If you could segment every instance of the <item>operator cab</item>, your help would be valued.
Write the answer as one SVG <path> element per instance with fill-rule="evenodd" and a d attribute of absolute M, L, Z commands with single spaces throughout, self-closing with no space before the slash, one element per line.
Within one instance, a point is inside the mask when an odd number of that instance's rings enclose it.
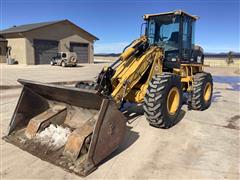
<path fill-rule="evenodd" d="M 180 63 L 196 63 L 203 64 L 203 51 L 201 47 L 195 45 L 194 41 L 195 31 L 195 23 L 198 17 L 190 15 L 180 10 L 176 10 L 178 11 L 156 14 L 148 14 L 144 15 L 144 19 L 147 23 L 145 32 L 147 37 L 148 37 L 148 41 L 150 45 L 154 44 L 159 46 L 163 48 L 165 55 L 164 63 L 168 66 L 180 66 Z"/>

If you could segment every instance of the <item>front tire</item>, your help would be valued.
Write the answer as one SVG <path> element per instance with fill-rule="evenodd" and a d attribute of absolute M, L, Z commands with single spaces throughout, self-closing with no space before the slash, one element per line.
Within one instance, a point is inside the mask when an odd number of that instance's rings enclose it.
<path fill-rule="evenodd" d="M 175 123 L 178 117 L 181 110 L 182 102 L 182 87 L 181 83 L 180 76 L 174 74 L 168 73 L 164 73 L 161 75 L 155 75 L 150 82 L 147 90 L 145 95 L 143 108 L 144 108 L 145 115 L 150 124 L 151 125 L 160 128 L 168 128 L 172 127 Z"/>
<path fill-rule="evenodd" d="M 202 72 L 203 73 L 198 73 L 193 76 L 193 90 L 190 101 L 190 109 L 202 111 L 207 109 L 210 107 L 211 103 L 213 87 L 213 82 L 212 77 L 210 73 Z"/>

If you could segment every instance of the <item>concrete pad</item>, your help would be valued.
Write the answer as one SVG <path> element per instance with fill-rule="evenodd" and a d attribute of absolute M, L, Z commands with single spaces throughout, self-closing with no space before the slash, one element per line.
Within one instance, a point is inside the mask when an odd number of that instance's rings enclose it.
<path fill-rule="evenodd" d="M 25 79 L 44 82 L 64 82 L 84 80 L 93 80 L 98 74 L 101 70 L 106 64 L 80 64 L 76 67 L 63 67 L 59 66 L 41 65 L 14 65 L 0 64 L 0 68 L 2 72 L 0 79 L 0 87 L 3 86 L 11 86 L 15 87 L 20 84 L 17 81 L 17 79 Z"/>
<path fill-rule="evenodd" d="M 215 82 L 214 87 L 212 107 L 205 111 L 189 111 L 185 105 L 182 109 L 182 115 L 178 124 L 168 130 L 160 129 L 149 126 L 144 116 L 140 116 L 129 121 L 124 143 L 91 174 L 84 179 L 240 179 L 239 171 L 240 159 L 239 148 L 240 150 L 240 115 L 239 111 L 240 107 L 240 91 L 236 89 L 232 89 L 231 76 L 235 76 L 231 70 L 210 68 L 208 70 L 216 76 L 228 76 L 229 83 L 223 82 Z M 54 166 L 35 157 L 0 139 L 1 161 L 0 174 L 2 179 L 82 179 L 82 178 L 67 172 L 58 167 Z M 11 90 L 1 93 L 1 120 L 0 125 L 1 133 L 1 137 L 6 134 L 9 121 L 14 110 L 20 91 Z M 79 72 L 82 78 L 88 78 L 86 71 Z"/>

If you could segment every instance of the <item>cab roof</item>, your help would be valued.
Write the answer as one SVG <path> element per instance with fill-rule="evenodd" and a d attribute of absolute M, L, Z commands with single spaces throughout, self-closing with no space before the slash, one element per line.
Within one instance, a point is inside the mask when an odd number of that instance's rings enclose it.
<path fill-rule="evenodd" d="M 194 15 L 191 15 L 181 10 L 174 10 L 176 11 L 168 12 L 153 14 L 145 14 L 143 17 L 144 20 L 147 20 L 151 17 L 165 15 L 180 15 L 184 14 L 196 20 L 200 18 L 199 17 Z"/>

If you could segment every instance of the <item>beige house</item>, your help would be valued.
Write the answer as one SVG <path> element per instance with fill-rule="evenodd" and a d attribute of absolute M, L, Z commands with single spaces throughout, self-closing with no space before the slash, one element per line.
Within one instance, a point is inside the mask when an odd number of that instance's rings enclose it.
<path fill-rule="evenodd" d="M 93 63 L 93 56 L 94 52 L 93 45 L 95 40 L 98 40 L 98 38 L 81 28 L 74 24 L 68 20 L 63 20 L 51 22 L 39 23 L 17 26 L 7 29 L 0 31 L 0 35 L 6 39 L 8 43 L 7 46 L 11 48 L 10 55 L 11 53 L 11 58 L 15 59 L 20 64 L 26 64 L 30 65 L 37 64 L 48 64 L 51 57 L 55 56 L 57 52 L 63 51 L 67 51 L 76 52 L 79 63 Z"/>

